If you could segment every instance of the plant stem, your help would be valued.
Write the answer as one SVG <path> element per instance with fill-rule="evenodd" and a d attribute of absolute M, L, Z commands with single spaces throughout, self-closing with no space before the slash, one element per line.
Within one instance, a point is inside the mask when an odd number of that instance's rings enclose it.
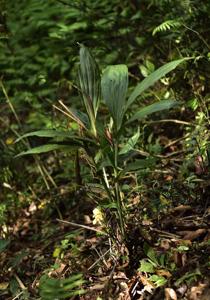
<path fill-rule="evenodd" d="M 125 238 L 125 226 L 123 216 L 122 204 L 122 200 L 120 192 L 120 187 L 118 179 L 118 143 L 117 138 L 114 143 L 114 155 L 115 161 L 114 159 L 115 165 L 114 173 L 115 185 L 115 194 L 117 207 L 117 211 L 120 223 L 120 228 L 123 239 Z"/>

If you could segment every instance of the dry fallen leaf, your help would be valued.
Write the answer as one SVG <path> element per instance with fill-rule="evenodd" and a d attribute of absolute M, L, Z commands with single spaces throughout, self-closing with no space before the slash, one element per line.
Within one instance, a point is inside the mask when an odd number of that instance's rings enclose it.
<path fill-rule="evenodd" d="M 161 270 L 157 270 L 156 273 L 158 276 L 165 276 L 166 278 L 170 278 L 172 276 L 170 272 L 164 269 L 159 269 Z"/>
<path fill-rule="evenodd" d="M 187 289 L 187 285 L 186 284 L 182 284 L 179 288 L 178 287 L 176 291 L 179 293 L 179 296 L 182 296 L 186 293 Z"/>
<path fill-rule="evenodd" d="M 126 282 L 120 282 L 120 290 L 123 292 L 120 292 L 117 298 L 117 300 L 131 300 L 131 298 L 129 294 L 129 290 L 128 286 Z"/>
<path fill-rule="evenodd" d="M 121 292 L 117 298 L 117 300 L 131 300 L 131 298 L 129 294 L 129 292 Z"/>
<path fill-rule="evenodd" d="M 120 271 L 118 272 L 113 275 L 113 279 L 116 280 L 121 280 L 122 282 L 122 280 L 126 281 L 129 279 L 125 276 L 127 275 L 123 272 Z"/>
<path fill-rule="evenodd" d="M 89 215 L 84 215 L 84 224 L 87 225 L 92 224 L 92 223 L 91 219 Z"/>
<path fill-rule="evenodd" d="M 105 283 L 103 284 L 98 283 L 96 284 L 95 285 L 90 287 L 91 292 L 93 290 L 103 290 L 106 284 Z"/>
<path fill-rule="evenodd" d="M 28 210 L 30 213 L 34 213 L 37 209 L 37 207 L 35 203 L 33 202 L 32 202 L 29 207 Z"/>
<path fill-rule="evenodd" d="M 181 256 L 181 260 L 182 266 L 185 266 L 187 261 L 187 257 L 186 253 L 182 253 Z"/>
<path fill-rule="evenodd" d="M 192 207 L 188 205 L 180 205 L 174 208 L 173 209 L 174 212 L 183 212 L 184 210 L 184 212 L 188 210 L 192 210 Z"/>
<path fill-rule="evenodd" d="M 204 239 L 204 241 L 206 241 L 210 240 L 210 229 L 208 229 L 208 231 Z"/>
<path fill-rule="evenodd" d="M 193 286 L 190 290 L 189 296 L 189 300 L 193 300 L 204 299 L 200 297 L 203 293 L 204 291 L 207 287 L 207 285 L 202 283 L 201 283 L 200 282 L 198 286 Z"/>
<path fill-rule="evenodd" d="M 192 240 L 190 241 L 194 240 L 199 237 L 206 232 L 206 229 L 198 229 L 195 231 L 189 231 L 184 235 L 183 239 L 186 240 Z"/>
<path fill-rule="evenodd" d="M 8 282 L 3 282 L 1 283 L 0 284 L 0 290 L 6 290 L 8 288 L 9 284 Z"/>
<path fill-rule="evenodd" d="M 165 300 L 177 300 L 177 296 L 175 291 L 171 288 L 165 288 Z"/>
<path fill-rule="evenodd" d="M 173 255 L 173 259 L 176 265 L 180 267 L 182 267 L 186 265 L 187 257 L 186 253 L 174 252 Z"/>
<path fill-rule="evenodd" d="M 181 240 L 177 240 L 173 242 L 178 246 L 181 246 L 179 245 L 184 246 L 192 246 L 192 242 L 190 240 L 186 240 L 182 239 Z"/>
<path fill-rule="evenodd" d="M 147 288 L 152 289 L 156 288 L 155 285 L 156 284 L 153 284 L 150 280 L 149 282 L 148 278 L 142 275 L 139 275 L 142 283 L 143 285 L 149 287 Z"/>
<path fill-rule="evenodd" d="M 168 175 L 164 177 L 164 180 L 167 181 L 172 181 L 173 180 L 173 176 L 169 175 Z"/>
<path fill-rule="evenodd" d="M 168 239 L 163 239 L 162 241 L 161 239 L 160 246 L 160 247 L 164 249 L 165 250 L 169 250 L 171 246 L 170 245 L 170 240 Z"/>

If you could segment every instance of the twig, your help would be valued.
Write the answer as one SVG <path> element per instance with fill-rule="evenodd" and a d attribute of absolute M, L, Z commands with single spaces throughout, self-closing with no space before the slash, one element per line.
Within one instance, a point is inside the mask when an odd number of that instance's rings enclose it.
<path fill-rule="evenodd" d="M 190 136 L 189 132 L 188 134 L 187 134 L 184 136 L 175 140 L 171 141 L 166 145 L 165 144 L 164 148 L 167 148 L 181 141 L 186 139 L 186 138 Z"/>
<path fill-rule="evenodd" d="M 169 158 L 169 157 L 184 153 L 185 153 L 189 152 L 184 150 L 178 150 L 180 151 L 175 151 L 171 153 L 164 155 L 155 155 L 155 157 L 161 158 L 165 159 L 163 158 Z"/>
<path fill-rule="evenodd" d="M 70 112 L 68 109 L 69 112 L 67 112 L 55 105 L 53 105 L 54 108 L 63 113 L 63 114 L 67 116 L 76 122 L 83 128 L 85 128 L 84 124 L 78 119 L 76 119 L 74 115 L 70 113 Z"/>
<path fill-rule="evenodd" d="M 27 289 L 19 277 L 15 274 L 14 275 L 14 276 L 17 281 L 19 285 L 22 290 L 26 290 Z"/>
<path fill-rule="evenodd" d="M 72 222 L 67 221 L 59 219 L 56 219 L 58 222 L 71 225 L 77 227 L 83 228 L 89 230 L 97 232 L 101 234 L 108 235 L 107 233 L 92 227 L 81 224 L 79 224 Z"/>
<path fill-rule="evenodd" d="M 19 295 L 20 297 L 23 293 L 23 291 L 22 291 L 13 298 L 11 299 L 14 300 L 15 300 L 19 298 Z"/>
<path fill-rule="evenodd" d="M 203 43 L 208 47 L 206 48 L 210 49 L 210 46 L 209 45 L 204 38 L 203 38 L 199 32 L 191 28 L 184 24 L 183 25 L 184 27 L 190 31 L 191 31 L 196 34 L 199 38 L 199 39 L 203 41 Z"/>
<path fill-rule="evenodd" d="M 163 119 L 165 120 L 150 121 L 144 123 L 150 124 L 161 123 L 170 122 L 174 123 L 179 124 L 190 126 L 196 126 L 196 125 L 189 122 L 184 121 L 180 120 L 172 119 Z"/>
<path fill-rule="evenodd" d="M 41 165 L 43 171 L 49 179 L 49 182 L 50 180 L 52 184 L 56 189 L 57 187 L 57 185 L 52 177 L 46 168 L 44 164 Z M 40 164 L 40 161 L 39 162 Z"/>
<path fill-rule="evenodd" d="M 106 254 L 110 252 L 110 249 L 109 249 L 104 253 L 101 255 L 97 252 L 99 251 L 96 251 L 96 247 L 95 250 L 99 256 L 99 258 L 87 269 L 90 270 L 101 260 L 106 256 Z M 107 263 L 106 266 L 107 268 Z"/>
<path fill-rule="evenodd" d="M 174 238 L 178 238 L 179 240 L 180 236 L 180 235 L 173 234 L 168 232 L 163 231 L 153 228 L 152 229 L 152 230 L 163 235 L 164 236 Z"/>
<path fill-rule="evenodd" d="M 127 74 L 132 78 L 133 78 L 138 81 L 140 81 L 140 77 L 139 77 L 135 75 L 130 72 Z"/>

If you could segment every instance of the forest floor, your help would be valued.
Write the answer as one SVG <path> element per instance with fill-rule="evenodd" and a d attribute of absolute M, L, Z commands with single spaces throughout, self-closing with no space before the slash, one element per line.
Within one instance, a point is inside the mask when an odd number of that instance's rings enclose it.
<path fill-rule="evenodd" d="M 179 299 L 204 300 L 210 299 L 210 265 L 209 261 L 210 253 L 210 217 L 208 187 L 208 181 L 203 181 L 195 191 L 199 197 L 191 197 L 185 187 L 176 182 L 179 191 L 173 201 L 165 196 L 161 195 L 160 200 L 163 208 L 150 215 L 151 205 L 149 199 L 149 192 L 143 192 L 133 193 L 130 197 L 130 208 L 127 229 L 128 235 L 127 242 L 122 246 L 119 242 L 114 243 L 110 237 L 102 233 L 103 228 L 93 225 L 92 214 L 94 203 L 88 198 L 85 191 L 79 191 L 76 195 L 63 186 L 57 189 L 56 193 L 62 195 L 62 202 L 49 214 L 49 205 L 53 194 L 44 193 L 40 194 L 38 202 L 32 201 L 30 205 L 19 213 L 15 223 L 8 225 L 7 230 L 11 237 L 7 245 L 2 245 L 5 251 L 1 252 L 0 266 L 1 270 L 0 281 L 0 299 L 39 299 L 39 286 L 41 275 L 46 274 L 55 278 L 64 278 L 76 273 L 82 273 L 85 280 L 83 286 L 86 294 L 69 298 L 86 300 L 103 299 L 158 299 L 174 300 Z M 176 205 L 176 198 L 182 190 L 186 201 L 182 204 Z M 68 207 L 68 201 L 72 197 L 76 198 L 74 206 Z M 174 179 L 167 175 L 163 180 L 170 181 Z"/>

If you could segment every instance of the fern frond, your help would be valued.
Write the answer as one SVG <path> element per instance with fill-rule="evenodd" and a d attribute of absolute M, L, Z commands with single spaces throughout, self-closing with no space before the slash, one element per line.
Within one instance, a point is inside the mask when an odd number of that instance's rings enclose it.
<path fill-rule="evenodd" d="M 168 20 L 155 27 L 152 33 L 153 37 L 156 33 L 160 32 L 164 32 L 168 30 L 175 29 L 173 28 L 178 28 L 183 24 L 180 21 L 176 20 Z"/>
<path fill-rule="evenodd" d="M 191 0 L 182 0 L 181 3 L 182 6 L 185 10 L 189 10 L 191 6 Z"/>

